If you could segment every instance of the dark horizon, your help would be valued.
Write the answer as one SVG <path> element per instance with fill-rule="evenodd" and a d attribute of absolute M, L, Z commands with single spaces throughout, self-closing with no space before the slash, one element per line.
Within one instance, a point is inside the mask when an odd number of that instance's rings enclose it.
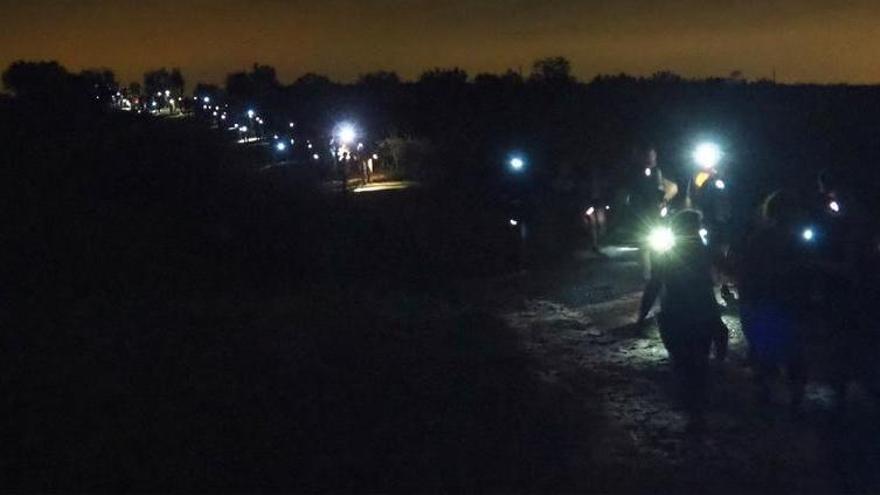
<path fill-rule="evenodd" d="M 689 78 L 724 76 L 738 70 L 748 79 L 774 79 L 784 83 L 839 83 L 868 84 L 880 82 L 880 72 L 867 48 L 880 39 L 873 28 L 880 19 L 880 9 L 865 0 L 838 7 L 826 2 L 781 1 L 759 8 L 743 3 L 709 5 L 689 0 L 674 2 L 576 2 L 488 1 L 476 3 L 373 0 L 358 2 L 343 0 L 318 3 L 258 1 L 243 5 L 232 1 L 132 2 L 61 2 L 38 0 L 5 4 L 6 27 L 0 37 L 0 65 L 6 66 L 15 60 L 57 60 L 72 71 L 103 66 L 115 70 L 121 83 L 140 81 L 144 72 L 160 67 L 181 67 L 187 80 L 221 83 L 226 74 L 248 68 L 255 62 L 276 66 L 281 83 L 289 83 L 305 73 L 316 72 L 342 82 L 354 81 L 359 75 L 377 70 L 395 71 L 407 81 L 434 67 L 460 67 L 472 75 L 482 72 L 500 73 L 508 69 L 528 71 L 533 59 L 561 55 L 571 60 L 574 75 L 585 82 L 600 74 L 626 73 L 642 77 L 665 69 Z"/>

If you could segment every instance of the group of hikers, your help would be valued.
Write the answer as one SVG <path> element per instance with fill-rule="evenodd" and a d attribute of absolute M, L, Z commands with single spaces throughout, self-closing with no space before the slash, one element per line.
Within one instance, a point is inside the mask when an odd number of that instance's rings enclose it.
<path fill-rule="evenodd" d="M 788 381 L 788 400 L 793 414 L 800 414 L 809 372 L 807 347 L 818 342 L 828 370 L 827 378 L 834 391 L 835 410 L 842 411 L 846 408 L 848 386 L 856 380 L 869 392 L 880 397 L 880 364 L 876 363 L 880 275 L 880 235 L 856 196 L 828 169 L 819 175 L 816 189 L 805 194 L 782 188 L 764 198 L 733 250 L 725 232 L 705 216 L 717 213 L 689 202 L 675 213 L 667 212 L 663 183 L 656 180 L 660 173 L 645 170 L 648 195 L 642 194 L 640 200 L 654 216 L 648 222 L 662 222 L 674 238 L 674 247 L 659 251 L 646 245 L 644 251 L 650 253 L 644 293 L 637 324 L 643 325 L 657 297 L 661 308 L 657 321 L 663 342 L 680 385 L 681 395 L 693 429 L 702 430 L 713 358 L 723 364 L 727 354 L 728 330 L 722 320 L 719 296 L 738 306 L 757 398 L 763 403 L 770 402 L 772 381 L 783 374 Z M 730 285 L 736 285 L 737 298 L 730 292 Z"/>

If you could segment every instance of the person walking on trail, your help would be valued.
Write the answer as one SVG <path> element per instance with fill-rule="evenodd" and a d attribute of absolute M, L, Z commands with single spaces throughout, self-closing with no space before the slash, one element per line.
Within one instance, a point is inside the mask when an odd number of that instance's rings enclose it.
<path fill-rule="evenodd" d="M 826 169 L 818 177 L 818 201 L 811 212 L 821 239 L 816 244 L 817 257 L 812 265 L 818 274 L 821 302 L 820 308 L 830 337 L 829 347 L 832 369 L 832 386 L 835 392 L 836 405 L 841 409 L 845 407 L 848 384 L 854 381 L 861 381 L 873 391 L 877 389 L 874 378 L 874 361 L 876 357 L 876 337 L 860 315 L 874 308 L 878 301 L 866 301 L 864 295 L 871 293 L 872 283 L 865 283 L 871 272 L 870 265 L 873 228 L 857 197 L 835 174 Z"/>
<path fill-rule="evenodd" d="M 703 414 L 705 406 L 709 375 L 709 357 L 710 347 L 718 325 L 722 325 L 719 306 L 715 298 L 712 274 L 711 254 L 700 238 L 701 218 L 697 211 L 686 210 L 674 215 L 671 224 L 675 240 L 674 247 L 656 257 L 655 275 L 662 287 L 659 323 L 661 338 L 669 354 L 675 374 L 680 382 L 683 402 L 690 415 L 689 430 L 701 431 L 704 421 Z"/>
<path fill-rule="evenodd" d="M 777 191 L 769 196 L 764 202 L 759 226 L 753 231 L 746 242 L 740 275 L 742 328 L 747 340 L 760 402 L 769 401 L 769 380 L 782 369 L 786 371 L 790 389 L 790 404 L 795 413 L 802 402 L 806 380 L 806 361 L 804 357 L 804 329 L 799 317 L 809 302 L 810 278 L 806 256 L 808 251 L 803 243 L 802 226 L 803 213 L 797 197 L 786 191 Z"/>
<path fill-rule="evenodd" d="M 643 236 L 646 227 L 651 228 L 666 218 L 669 212 L 668 203 L 678 194 L 678 188 L 675 183 L 664 178 L 662 171 L 658 164 L 657 153 L 653 147 L 648 146 L 643 163 L 644 169 L 638 171 L 627 199 L 630 216 L 630 227 L 639 239 Z M 641 261 L 645 285 L 637 319 L 637 325 L 643 326 L 659 294 L 660 288 L 659 282 L 655 279 L 652 268 L 654 262 L 653 255 L 649 247 L 645 242 L 640 240 L 641 248 Z"/>

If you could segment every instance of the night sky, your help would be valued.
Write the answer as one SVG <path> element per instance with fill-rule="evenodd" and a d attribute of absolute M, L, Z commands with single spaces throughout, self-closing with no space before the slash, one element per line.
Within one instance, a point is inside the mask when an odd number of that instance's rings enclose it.
<path fill-rule="evenodd" d="M 188 81 L 221 82 L 226 74 L 258 62 L 275 66 L 283 83 L 290 82 L 305 72 L 318 72 L 346 82 L 375 69 L 395 70 L 405 78 L 413 78 L 426 68 L 459 66 L 474 74 L 482 71 L 499 72 L 510 68 L 528 70 L 533 59 L 559 54 L 571 59 L 576 76 L 586 80 L 599 73 L 649 74 L 665 68 L 687 76 L 725 75 L 740 69 L 747 78 L 771 77 L 775 68 L 778 81 L 880 83 L 880 2 L 788 0 L 745 1 L 677 0 L 317 0 L 307 1 L 253 0 L 189 0 L 167 1 L 135 0 L 1 0 L 3 27 L 0 31 L 0 66 L 17 59 L 56 59 L 72 70 L 94 67 L 114 68 L 121 82 L 140 80 L 145 69 L 181 66 Z"/>

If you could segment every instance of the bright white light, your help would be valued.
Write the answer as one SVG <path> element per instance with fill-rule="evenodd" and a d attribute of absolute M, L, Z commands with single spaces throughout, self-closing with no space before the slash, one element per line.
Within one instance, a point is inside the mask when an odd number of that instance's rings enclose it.
<path fill-rule="evenodd" d="M 346 123 L 340 125 L 337 132 L 337 136 L 342 144 L 350 144 L 354 142 L 357 137 L 357 133 L 353 125 Z"/>
<path fill-rule="evenodd" d="M 246 111 L 249 118 L 253 118 L 255 114 L 254 110 L 250 109 Z"/>
<path fill-rule="evenodd" d="M 716 180 L 714 184 L 716 188 L 720 190 L 724 190 L 726 186 L 725 182 L 723 180 L 719 179 L 717 180 Z"/>
<path fill-rule="evenodd" d="M 158 92 L 157 93 L 157 97 L 161 97 L 162 96 L 162 92 L 160 91 Z"/>
<path fill-rule="evenodd" d="M 607 211 L 611 209 L 610 205 L 605 205 L 605 207 L 604 207 L 606 211 Z"/>
<path fill-rule="evenodd" d="M 589 216 L 593 215 L 595 211 L 595 207 L 591 206 L 587 208 L 585 212 L 586 215 Z"/>
<path fill-rule="evenodd" d="M 292 122 L 290 122 L 289 125 L 290 128 L 293 128 L 294 127 L 294 123 Z"/>
<path fill-rule="evenodd" d="M 644 173 L 646 177 L 650 177 L 652 174 L 652 170 L 649 166 L 648 168 L 645 168 Z"/>
<path fill-rule="evenodd" d="M 274 137 L 272 138 L 277 140 L 278 139 L 278 135 L 276 134 L 274 134 L 273 136 Z"/>
<path fill-rule="evenodd" d="M 319 160 L 320 156 L 317 154 L 313 154 L 312 156 L 314 160 Z"/>
<path fill-rule="evenodd" d="M 293 145 L 295 144 L 295 141 L 292 137 L 290 140 L 290 144 Z"/>
<path fill-rule="evenodd" d="M 510 219 L 509 222 L 510 225 L 513 226 L 517 226 L 519 222 L 518 221 L 514 219 Z"/>
<path fill-rule="evenodd" d="M 511 168 L 516 171 L 519 171 L 523 169 L 525 165 L 525 163 L 523 159 L 519 157 L 514 157 L 510 159 L 509 163 Z"/>
<path fill-rule="evenodd" d="M 833 200 L 829 202 L 829 209 L 836 213 L 840 212 L 840 206 L 838 202 L 834 200 Z"/>
<path fill-rule="evenodd" d="M 215 111 L 211 114 L 215 117 L 218 115 L 216 111 Z"/>
<path fill-rule="evenodd" d="M 157 106 L 157 102 L 156 101 L 152 101 L 151 103 L 153 107 L 156 107 Z"/>
<path fill-rule="evenodd" d="M 665 206 L 661 208 L 660 215 L 661 217 L 665 217 L 667 216 L 669 212 L 668 207 Z"/>
<path fill-rule="evenodd" d="M 166 97 L 170 96 L 170 90 L 165 90 L 165 95 Z"/>
<path fill-rule="evenodd" d="M 239 129 L 242 132 L 247 132 L 248 129 L 247 126 L 240 126 Z"/>
<path fill-rule="evenodd" d="M 700 228 L 699 231 L 699 235 L 704 245 L 708 245 L 708 230 L 705 228 Z"/>
<path fill-rule="evenodd" d="M 675 244 L 675 238 L 670 228 L 666 227 L 655 227 L 650 233 L 648 237 L 648 242 L 651 248 L 656 251 L 661 253 L 670 250 Z"/>
<path fill-rule="evenodd" d="M 286 144 L 282 142 L 278 142 L 275 146 L 278 151 L 285 151 L 287 146 L 286 145 Z"/>
<path fill-rule="evenodd" d="M 692 156 L 696 164 L 705 169 L 710 169 L 715 167 L 720 162 L 722 155 L 721 149 L 717 144 L 711 143 L 700 143 L 695 149 Z"/>
<path fill-rule="evenodd" d="M 312 147 L 313 147 L 311 143 L 308 143 L 307 146 L 308 149 L 312 149 Z"/>
<path fill-rule="evenodd" d="M 813 229 L 808 227 L 804 229 L 801 235 L 802 235 L 803 240 L 807 241 L 809 242 L 813 240 L 815 236 L 815 233 Z"/>
<path fill-rule="evenodd" d="M 205 96 L 203 99 L 203 102 L 206 104 L 210 103 L 210 98 L 209 96 Z"/>
<path fill-rule="evenodd" d="M 221 119 L 224 120 L 226 119 L 226 114 L 222 114 L 224 115 L 221 115 Z"/>
<path fill-rule="evenodd" d="M 374 160 L 378 160 L 378 158 L 379 158 L 377 154 L 373 154 L 372 157 Z"/>

